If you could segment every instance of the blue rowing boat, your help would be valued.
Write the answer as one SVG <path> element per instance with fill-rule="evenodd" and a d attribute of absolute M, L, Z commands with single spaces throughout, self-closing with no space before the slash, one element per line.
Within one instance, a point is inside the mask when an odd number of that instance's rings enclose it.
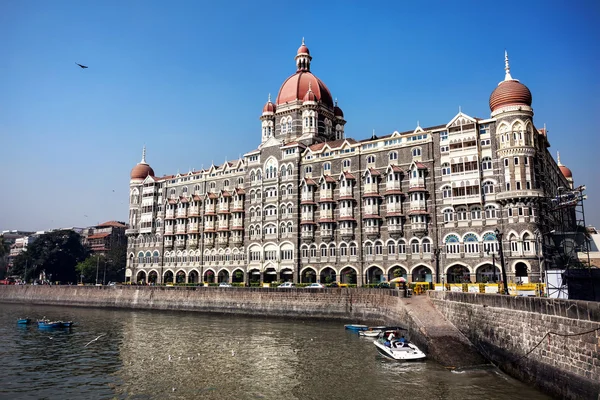
<path fill-rule="evenodd" d="M 348 324 L 344 325 L 345 329 L 357 332 L 359 331 L 363 331 L 368 329 L 368 326 L 366 325 L 352 324 Z"/>
<path fill-rule="evenodd" d="M 30 323 L 32 321 L 28 318 L 20 318 L 22 319 L 18 319 L 17 323 L 22 325 L 26 325 Z"/>

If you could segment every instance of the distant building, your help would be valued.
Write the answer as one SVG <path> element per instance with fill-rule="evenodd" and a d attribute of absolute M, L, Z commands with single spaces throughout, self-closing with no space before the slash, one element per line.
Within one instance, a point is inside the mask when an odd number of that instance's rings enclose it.
<path fill-rule="evenodd" d="M 3 236 L 5 242 L 9 247 L 9 253 L 6 258 L 7 264 L 7 272 L 13 264 L 14 257 L 23 251 L 18 249 L 23 247 L 23 243 L 22 239 L 30 235 L 34 234 L 34 232 L 27 231 L 11 230 L 5 230 L 0 233 L 0 236 Z M 19 245 L 15 246 L 15 245 L 20 238 Z"/>
<path fill-rule="evenodd" d="M 82 234 L 82 243 L 90 247 L 91 251 L 96 254 L 103 254 L 110 250 L 116 244 L 125 244 L 126 242 L 125 232 L 128 227 L 126 223 L 118 221 L 109 221 L 98 225 L 83 229 Z"/>
<path fill-rule="evenodd" d="M 176 175 L 156 176 L 144 154 L 130 174 L 127 280 L 151 282 L 265 282 L 280 281 L 367 284 L 404 275 L 410 281 L 482 282 L 500 279 L 499 251 L 502 247 L 507 279 L 514 282 L 540 282 L 544 260 L 536 244 L 548 242 L 547 233 L 556 226 L 555 213 L 548 211 L 548 200 L 574 184 L 570 169 L 552 159 L 547 129 L 535 127 L 531 90 L 512 76 L 506 54 L 504 80 L 493 87 L 489 101 L 490 117 L 476 118 L 460 111 L 454 117 L 435 126 L 414 128 L 359 140 L 346 137 L 345 116 L 325 84 L 311 72 L 312 56 L 303 42 L 295 57 L 297 71 L 284 81 L 274 103 L 269 96 L 256 127 L 258 147 L 236 160 Z M 572 218 L 568 219 L 563 230 L 572 231 Z"/>
<path fill-rule="evenodd" d="M 592 267 L 600 268 L 600 234 L 595 227 L 590 226 L 587 227 L 587 231 L 589 239 L 589 253 L 590 263 Z M 578 255 L 578 259 L 587 264 L 587 253 L 583 253 L 579 252 Z"/>

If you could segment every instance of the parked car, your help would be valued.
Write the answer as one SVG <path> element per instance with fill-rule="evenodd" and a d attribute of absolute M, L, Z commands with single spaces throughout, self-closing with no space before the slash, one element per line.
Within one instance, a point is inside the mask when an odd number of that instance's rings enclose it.
<path fill-rule="evenodd" d="M 295 283 L 291 282 L 286 282 L 279 285 L 278 288 L 294 288 L 296 287 Z"/>
<path fill-rule="evenodd" d="M 219 287 L 232 287 L 232 285 L 230 283 L 226 282 L 221 282 L 220 284 L 219 282 Z"/>
<path fill-rule="evenodd" d="M 323 285 L 319 283 L 311 283 L 311 284 L 305 287 L 305 288 L 312 289 L 324 288 L 324 285 Z"/>

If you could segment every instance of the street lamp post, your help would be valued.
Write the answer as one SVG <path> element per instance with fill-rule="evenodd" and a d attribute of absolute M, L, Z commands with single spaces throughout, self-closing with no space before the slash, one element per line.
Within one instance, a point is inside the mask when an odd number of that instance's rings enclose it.
<path fill-rule="evenodd" d="M 97 256 L 97 262 L 96 279 L 96 285 L 98 285 L 98 280 L 99 264 L 99 253 Z"/>
<path fill-rule="evenodd" d="M 502 239 L 503 235 L 496 227 L 495 234 L 499 244 L 500 266 L 501 264 L 502 275 L 504 287 L 504 294 L 509 295 L 508 284 L 504 260 L 503 247 Z"/>
<path fill-rule="evenodd" d="M 493 272 L 493 282 L 496 282 L 497 280 L 496 269 L 495 256 L 495 252 L 491 251 L 491 253 L 489 248 L 488 247 L 487 254 L 492 256 Z"/>
<path fill-rule="evenodd" d="M 436 283 L 440 283 L 439 264 L 439 258 L 441 250 L 440 248 L 435 248 L 433 251 L 435 259 L 436 265 Z"/>

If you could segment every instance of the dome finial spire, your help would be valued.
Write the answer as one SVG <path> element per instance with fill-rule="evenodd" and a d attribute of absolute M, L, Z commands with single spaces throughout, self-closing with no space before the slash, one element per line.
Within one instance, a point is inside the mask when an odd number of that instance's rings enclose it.
<path fill-rule="evenodd" d="M 271 95 L 269 92 L 268 97 L 268 102 L 271 102 Z"/>
<path fill-rule="evenodd" d="M 557 162 L 558 166 L 563 166 L 560 159 L 560 154 L 558 150 L 557 153 Z"/>
<path fill-rule="evenodd" d="M 302 41 L 301 45 L 305 45 L 305 41 L 304 37 L 302 37 Z"/>
<path fill-rule="evenodd" d="M 510 71 L 509 60 L 507 50 L 505 50 L 505 70 L 506 72 L 505 77 L 505 81 L 513 80 L 512 75 L 511 77 Z"/>
<path fill-rule="evenodd" d="M 146 147 L 144 143 L 142 155 L 142 159 L 140 163 L 142 164 L 146 164 L 145 158 L 146 156 Z"/>

